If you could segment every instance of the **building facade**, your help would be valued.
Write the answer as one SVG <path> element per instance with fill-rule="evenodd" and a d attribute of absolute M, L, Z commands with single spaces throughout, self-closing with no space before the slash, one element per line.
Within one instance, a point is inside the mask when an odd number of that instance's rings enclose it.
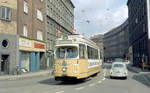
<path fill-rule="evenodd" d="M 70 1 L 72 0 L 45 0 L 47 1 L 46 10 L 46 16 L 47 14 L 46 20 L 47 18 L 46 27 L 46 39 L 47 61 L 47 65 L 52 65 L 53 59 L 52 61 L 54 49 L 56 39 L 59 37 L 59 34 L 60 33 L 60 34 L 65 35 L 65 34 L 69 35 L 67 34 L 72 34 L 72 30 L 74 27 L 74 8 L 75 8 L 72 2 Z M 59 31 L 59 33 L 58 33 L 58 31 Z"/>
<path fill-rule="evenodd" d="M 90 38 L 92 41 L 93 41 L 99 46 L 101 57 L 104 58 L 104 50 L 103 43 L 104 35 L 100 34 L 96 35 L 95 35 Z"/>
<path fill-rule="evenodd" d="M 6 74 L 16 74 L 18 70 L 18 69 L 23 72 L 36 72 L 40 70 L 40 69 L 44 69 L 46 65 L 45 58 L 46 47 L 45 40 L 45 22 L 46 20 L 44 16 L 46 16 L 46 6 L 45 8 L 46 3 L 45 0 L 7 0 L 3 1 L 4 0 L 0 1 L 0 44 L 1 42 L 0 51 L 0 71 L 1 75 Z"/>
<path fill-rule="evenodd" d="M 144 59 L 144 60 L 150 67 L 149 59 L 150 61 L 150 44 L 149 40 L 150 35 L 149 28 L 150 27 L 149 23 L 149 19 L 150 15 L 149 17 L 149 7 L 150 5 L 149 0 L 128 0 L 127 5 L 128 5 L 129 13 L 129 32 L 130 48 L 132 49 L 131 54 L 132 52 L 133 61 L 133 65 L 138 66 L 136 67 L 141 67 L 142 65 L 142 59 Z"/>
<path fill-rule="evenodd" d="M 17 16 L 16 18 L 17 12 L 17 1 L 15 0 L 4 0 L 6 1 L 1 0 L 0 3 L 0 75 L 9 74 L 10 74 L 14 73 L 13 69 L 14 69 L 18 62 L 17 58 L 18 56 L 18 46 L 15 45 L 19 45 L 17 41 L 19 40 L 19 37 L 17 35 Z M 10 2 L 10 4 L 7 3 Z"/>
<path fill-rule="evenodd" d="M 128 54 L 129 42 L 128 27 L 128 20 L 126 20 L 123 24 L 115 28 L 104 34 L 104 59 L 107 60 L 114 60 L 116 58 L 128 58 Z"/>
<path fill-rule="evenodd" d="M 19 40 L 19 67 L 31 72 L 35 72 L 40 70 L 46 68 L 46 60 L 45 53 L 46 49 L 45 40 L 45 24 L 46 18 L 45 20 L 46 7 L 45 9 L 46 1 L 44 0 L 18 0 L 18 19 L 17 26 L 18 24 L 17 30 L 20 37 Z"/>

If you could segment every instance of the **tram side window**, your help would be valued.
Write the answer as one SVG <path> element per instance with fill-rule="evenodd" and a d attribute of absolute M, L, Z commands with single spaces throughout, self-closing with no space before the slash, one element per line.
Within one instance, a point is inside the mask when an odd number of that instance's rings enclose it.
<path fill-rule="evenodd" d="M 86 58 L 85 55 L 86 57 L 85 49 L 86 51 L 85 46 L 86 45 L 80 44 L 79 47 L 79 55 L 81 59 L 85 59 Z"/>
<path fill-rule="evenodd" d="M 100 52 L 100 59 L 102 59 L 102 52 Z"/>
<path fill-rule="evenodd" d="M 88 59 L 98 59 L 98 50 L 95 49 L 88 46 L 87 49 L 88 55 Z"/>
<path fill-rule="evenodd" d="M 91 49 L 88 45 L 87 49 L 88 55 L 88 59 L 91 59 L 92 57 L 91 53 Z"/>
<path fill-rule="evenodd" d="M 95 49 L 95 54 L 94 52 L 95 56 L 95 59 L 98 59 L 98 50 Z"/>

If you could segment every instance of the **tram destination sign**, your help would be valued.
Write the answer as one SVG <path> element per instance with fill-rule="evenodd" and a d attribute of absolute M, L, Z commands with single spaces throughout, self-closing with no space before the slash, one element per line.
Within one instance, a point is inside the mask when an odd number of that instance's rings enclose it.
<path fill-rule="evenodd" d="M 61 40 L 60 39 L 59 44 L 71 44 L 72 42 L 72 40 Z"/>

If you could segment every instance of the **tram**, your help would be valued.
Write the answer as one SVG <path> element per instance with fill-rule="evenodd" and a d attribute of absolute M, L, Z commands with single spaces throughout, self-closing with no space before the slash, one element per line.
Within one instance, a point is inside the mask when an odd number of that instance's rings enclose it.
<path fill-rule="evenodd" d="M 54 70 L 54 76 L 56 81 L 66 81 L 69 79 L 85 79 L 93 75 L 95 75 L 101 71 L 102 67 L 102 59 L 100 56 L 100 51 L 98 46 L 92 41 L 88 39 L 81 35 L 70 35 L 59 38 L 56 42 L 55 50 Z"/>

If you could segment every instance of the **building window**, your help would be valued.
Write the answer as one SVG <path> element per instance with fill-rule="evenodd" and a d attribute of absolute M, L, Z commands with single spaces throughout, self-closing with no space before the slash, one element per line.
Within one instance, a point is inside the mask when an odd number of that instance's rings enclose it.
<path fill-rule="evenodd" d="M 28 32 L 27 25 L 25 25 L 24 24 L 23 35 L 27 37 Z"/>
<path fill-rule="evenodd" d="M 136 25 L 138 22 L 138 18 L 136 18 L 135 21 Z"/>
<path fill-rule="evenodd" d="M 37 39 L 39 40 L 43 40 L 43 36 L 41 31 L 38 30 L 37 33 Z"/>
<path fill-rule="evenodd" d="M 9 45 L 9 44 L 8 40 L 3 40 L 2 42 L 2 46 L 3 48 L 7 48 Z"/>
<path fill-rule="evenodd" d="M 37 11 L 37 18 L 42 21 L 43 21 L 43 17 L 42 13 L 38 8 Z"/>
<path fill-rule="evenodd" d="M 144 22 L 143 25 L 143 32 L 146 32 L 146 28 Z"/>
<path fill-rule="evenodd" d="M 1 7 L 1 19 L 9 21 L 11 20 L 11 9 L 6 7 Z"/>
<path fill-rule="evenodd" d="M 26 1 L 24 1 L 24 11 L 27 15 L 28 13 L 28 5 Z"/>

